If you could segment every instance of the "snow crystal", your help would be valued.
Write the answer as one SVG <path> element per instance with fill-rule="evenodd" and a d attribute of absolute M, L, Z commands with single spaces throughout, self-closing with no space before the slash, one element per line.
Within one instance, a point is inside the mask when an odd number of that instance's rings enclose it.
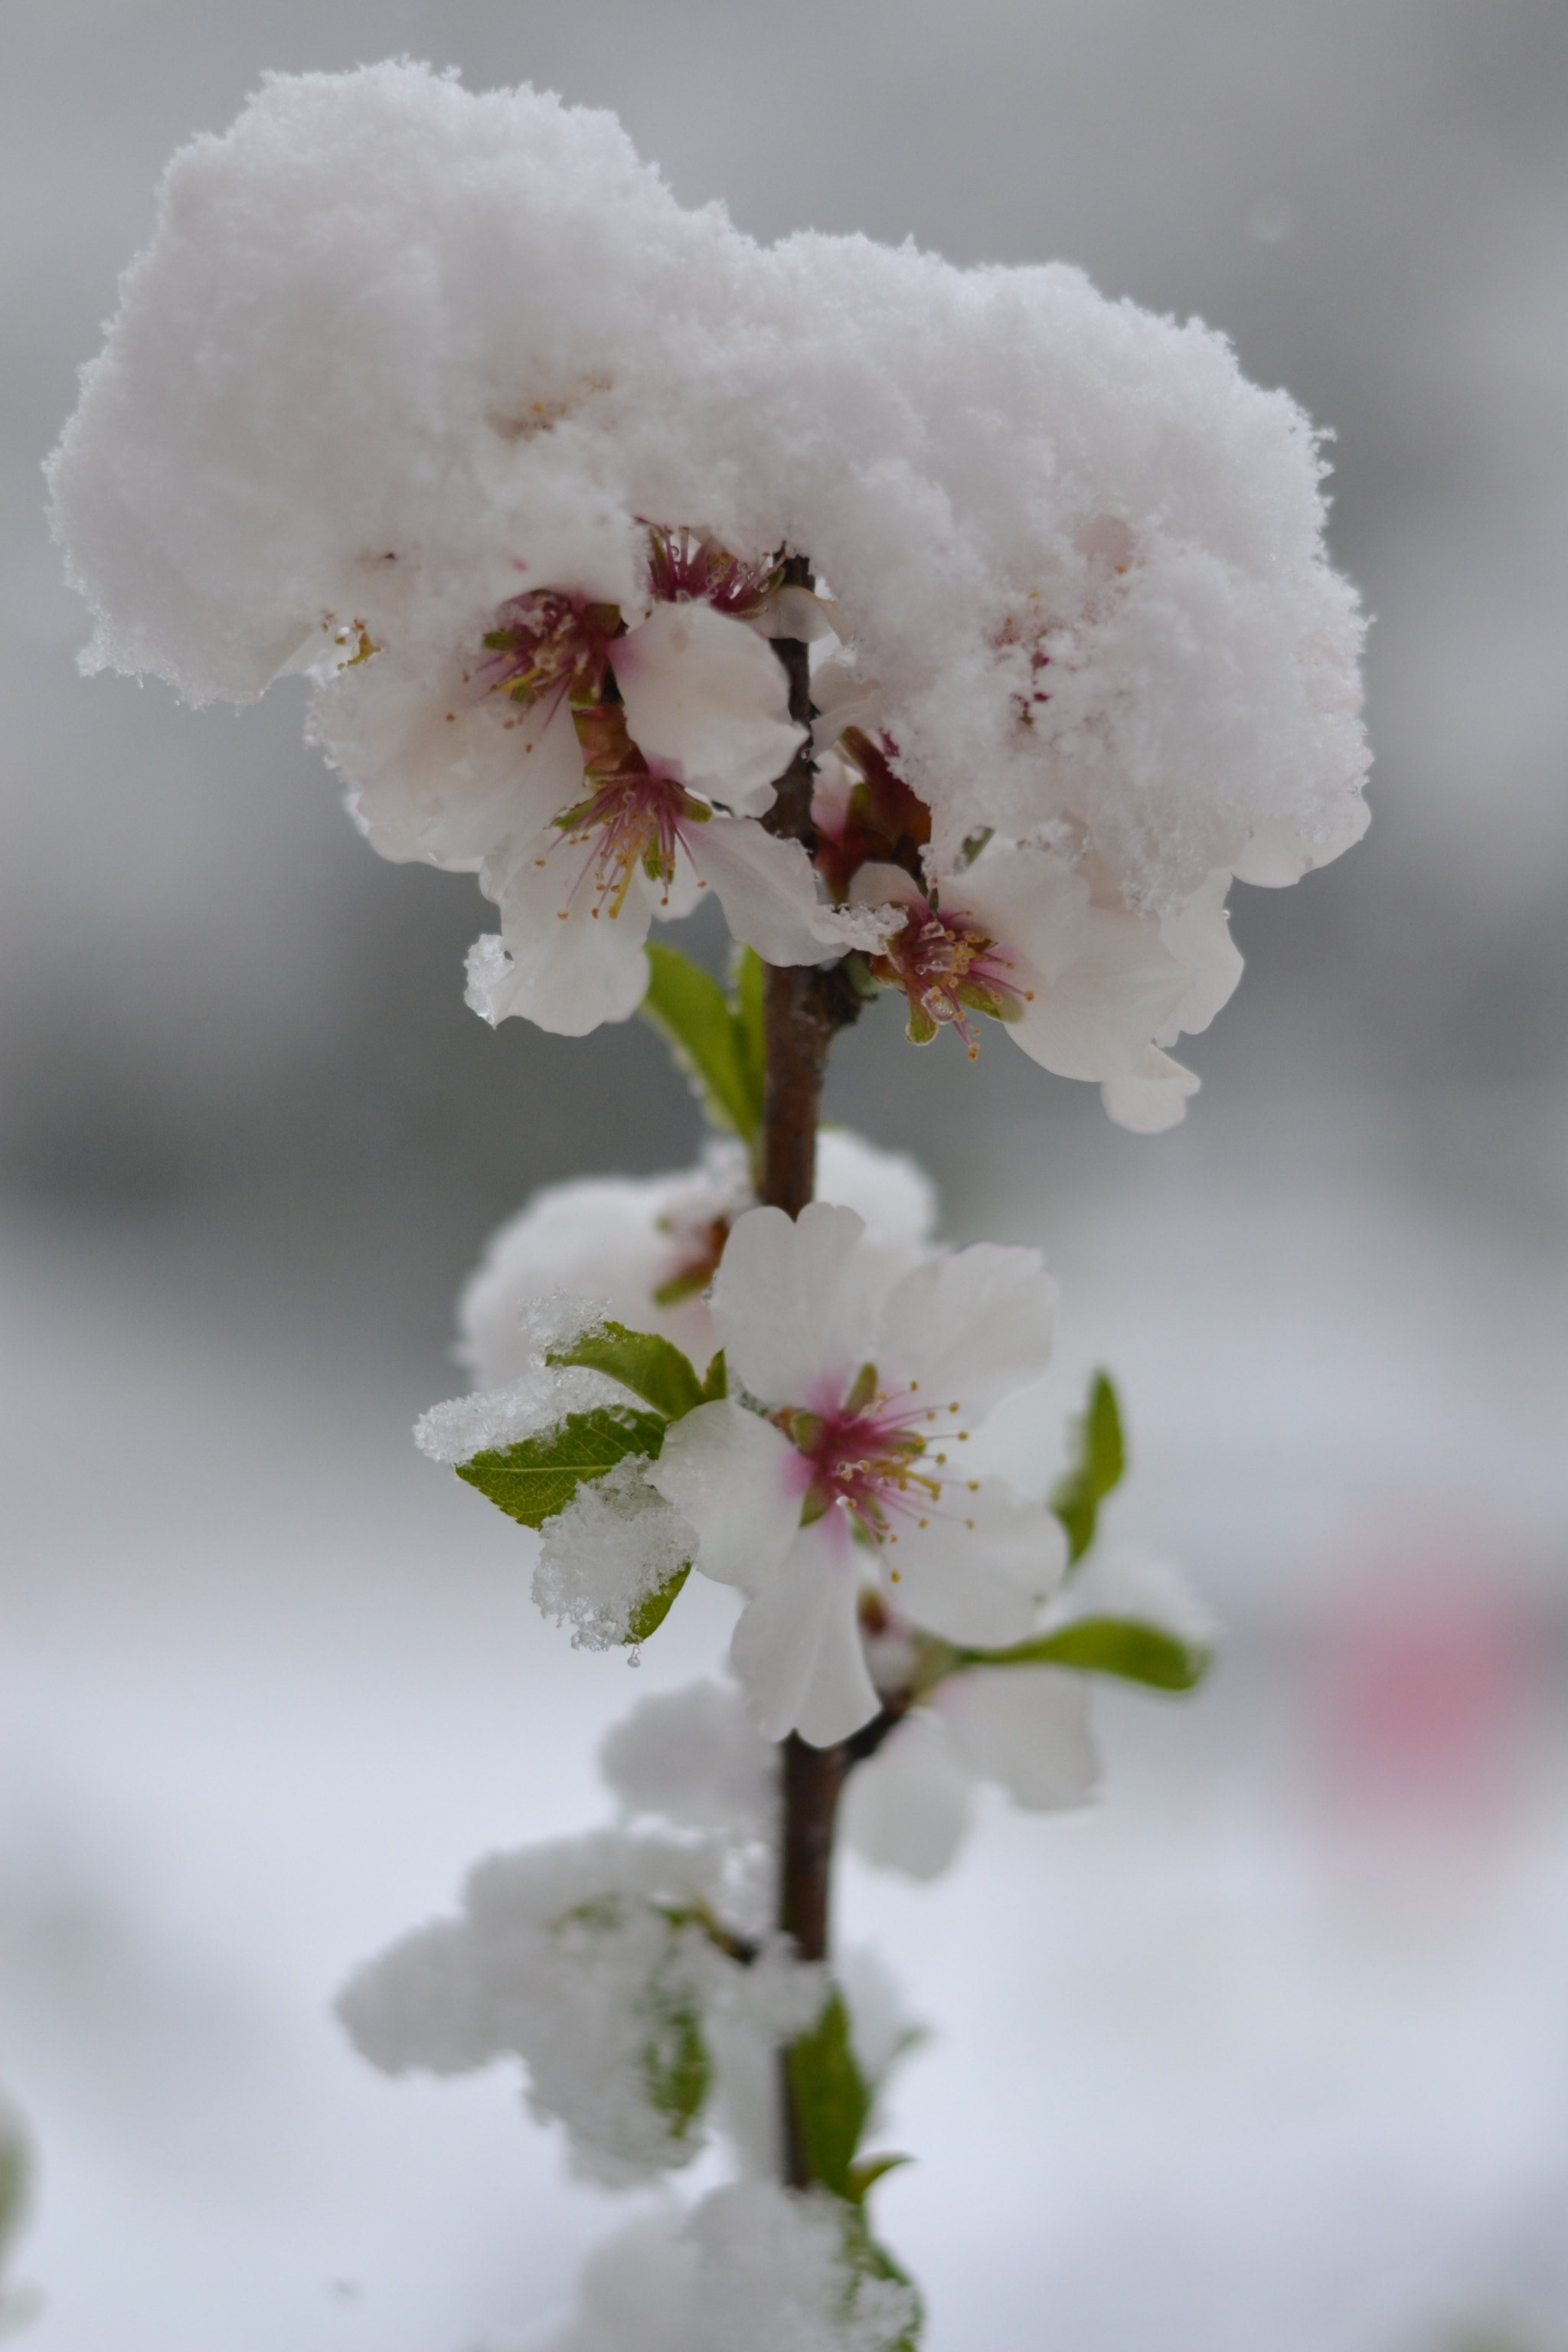
<path fill-rule="evenodd" d="M 433 1406 L 416 1423 L 414 1434 L 421 1450 L 438 1461 L 459 1465 L 483 1451 L 504 1448 L 552 1427 L 571 1412 L 627 1402 L 626 1390 L 608 1376 L 584 1367 L 553 1367 L 545 1362 L 548 1354 L 566 1351 L 575 1340 L 605 1321 L 607 1309 L 604 1299 L 586 1296 L 556 1286 L 521 1302 L 510 1377 L 502 1384 Z"/>
<path fill-rule="evenodd" d="M 319 677 L 318 730 L 356 793 L 384 772 L 390 742 L 421 745 L 411 786 L 475 814 L 429 846 L 416 808 L 378 846 L 472 868 L 507 824 L 502 706 L 492 697 L 476 719 L 455 698 L 502 601 L 538 587 L 616 604 L 634 624 L 648 608 L 644 519 L 703 528 L 745 557 L 804 549 L 831 584 L 849 683 L 874 680 L 910 780 L 934 810 L 933 860 L 946 866 L 978 826 L 1016 842 L 1066 843 L 1112 900 L 1158 912 L 1179 907 L 1223 871 L 1274 885 L 1341 853 L 1364 827 L 1357 599 L 1325 562 L 1320 446 L 1290 398 L 1247 383 L 1220 335 L 1106 299 L 1068 266 L 955 268 L 930 253 L 810 233 L 762 247 L 713 207 L 685 212 L 612 118 L 524 89 L 480 95 L 409 63 L 268 79 L 226 135 L 196 139 L 169 166 L 152 246 L 126 272 L 120 310 L 51 467 L 54 523 L 97 624 L 87 663 L 161 675 L 192 699 L 249 698 L 288 668 Z"/>
<path fill-rule="evenodd" d="M 544 1615 L 573 1625 L 573 1646 L 603 1650 L 629 1641 L 635 1611 L 693 1559 L 697 1538 L 687 1520 L 647 1483 L 643 1457 L 629 1454 L 604 1475 L 583 1481 L 568 1507 L 543 1524 L 542 1544 L 532 1583 L 533 1599 Z"/>

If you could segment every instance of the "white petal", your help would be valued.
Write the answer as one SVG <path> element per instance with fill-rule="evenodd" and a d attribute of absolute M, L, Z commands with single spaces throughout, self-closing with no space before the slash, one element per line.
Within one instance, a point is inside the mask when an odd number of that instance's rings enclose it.
<path fill-rule="evenodd" d="M 945 1488 L 921 1520 L 900 1517 L 879 1554 L 900 1612 L 929 1631 L 962 1644 L 999 1649 L 1025 1638 L 1034 1630 L 1037 1602 L 1057 1589 L 1066 1567 L 1066 1541 L 1059 1523 L 1041 1502 L 1022 1497 L 1003 1479 L 989 1476 L 977 1482 L 973 1492 L 961 1480 Z"/>
<path fill-rule="evenodd" d="M 628 730 L 645 756 L 678 765 L 688 785 L 740 814 L 761 815 L 772 805 L 777 782 L 787 771 L 806 732 L 788 719 L 788 688 L 784 667 L 767 644 L 744 624 L 716 612 L 704 602 L 657 604 L 647 622 L 611 646 L 611 659 L 626 708 Z"/>
<path fill-rule="evenodd" d="M 347 672 L 320 691 L 312 706 L 310 730 L 347 783 L 353 819 L 381 855 L 397 860 L 422 859 L 452 870 L 472 870 L 506 835 L 536 830 L 581 795 L 582 759 L 569 711 L 521 708 L 478 687 L 455 657 L 431 666 L 410 652 L 387 647 L 364 667 Z"/>
<path fill-rule="evenodd" d="M 1086 1678 L 1060 1667 L 981 1667 L 952 1676 L 941 1685 L 935 1697 L 955 1747 L 978 1775 L 1005 1786 L 1018 1805 L 1029 1811 L 1051 1811 L 1081 1805 L 1092 1796 L 1100 1780 L 1100 1761 L 1089 1724 L 1089 1694 Z"/>
<path fill-rule="evenodd" d="M 818 753 L 826 753 L 849 726 L 868 730 L 878 727 L 886 714 L 887 696 L 876 680 L 859 680 L 845 660 L 833 659 L 821 663 L 812 673 L 812 698 L 819 713 L 812 727 L 814 747 Z"/>
<path fill-rule="evenodd" d="M 1056 858 L 1037 848 L 1010 845 L 1004 849 L 992 846 L 968 871 L 938 879 L 942 911 L 966 916 L 1000 945 L 1011 950 L 1048 985 L 1082 955 L 1088 943 L 1090 909 L 1089 883 Z"/>
<path fill-rule="evenodd" d="M 870 1356 L 874 1319 L 856 1256 L 865 1224 L 850 1209 L 812 1202 L 795 1222 L 771 1206 L 752 1210 L 737 1221 L 731 1234 L 710 1294 L 710 1310 L 732 1378 L 767 1404 L 836 1410 L 857 1370 Z"/>
<path fill-rule="evenodd" d="M 866 1666 L 857 1622 L 858 1560 L 855 1547 L 819 1527 L 800 1530 L 788 1555 L 762 1585 L 736 1624 L 731 1650 L 731 1664 L 744 1684 L 767 1738 L 779 1740 L 794 1728 L 815 1745 L 830 1746 L 872 1718 L 881 1705 Z"/>
<path fill-rule="evenodd" d="M 921 1706 L 911 1711 L 868 1760 L 855 1768 L 845 1789 L 842 1817 L 846 1840 L 865 1860 L 920 1880 L 931 1880 L 949 1865 L 962 1841 L 971 1811 L 973 1772 L 947 1734 L 939 1712 Z"/>
<path fill-rule="evenodd" d="M 668 1428 L 659 1457 L 647 1469 L 648 1482 L 689 1519 L 700 1539 L 695 1565 L 708 1577 L 751 1591 L 771 1576 L 794 1543 L 799 1522 L 803 1484 L 788 1475 L 798 1456 L 783 1432 L 731 1402 L 722 1401 L 701 1405 Z"/>
<path fill-rule="evenodd" d="M 1114 1122 L 1132 1132 L 1159 1133 L 1184 1118 L 1186 1099 L 1199 1090 L 1201 1082 L 1195 1075 L 1151 1045 L 1131 1069 L 1104 1081 L 1100 1091 L 1106 1111 Z"/>
<path fill-rule="evenodd" d="M 1040 992 L 1008 1034 L 1033 1060 L 1058 1076 L 1100 1081 L 1133 1068 L 1152 1035 L 1172 1015 L 1191 983 L 1187 973 L 1163 944 L 1154 927 L 1130 914 L 1094 906 L 1089 909 L 1083 951 L 1051 985 Z"/>
<path fill-rule="evenodd" d="M 635 874 L 619 911 L 613 914 L 601 891 L 592 853 L 552 828 L 521 841 L 508 841 L 486 861 L 480 885 L 500 909 L 504 948 L 512 960 L 509 974 L 491 974 L 489 1018 L 520 1013 L 553 1034 L 582 1036 L 604 1023 L 624 1020 L 636 1011 L 647 987 L 647 966 L 641 950 L 651 921 L 654 888 L 640 873 Z"/>
<path fill-rule="evenodd" d="M 705 824 L 689 826 L 686 838 L 696 872 L 721 899 L 731 933 L 770 963 L 787 966 L 819 962 L 858 947 L 873 952 L 898 924 L 866 909 L 831 908 L 818 899 L 814 872 L 803 845 L 767 834 L 754 819 L 715 817 Z"/>
<path fill-rule="evenodd" d="M 1188 987 L 1166 1025 L 1155 1034 L 1154 1043 L 1163 1046 L 1173 1045 L 1181 1034 L 1200 1034 L 1229 998 L 1240 979 L 1244 961 L 1230 935 L 1224 904 L 1230 875 L 1220 869 L 1175 912 L 1161 919 L 1160 939 L 1188 976 Z"/>
<path fill-rule="evenodd" d="M 874 1355 L 884 1387 L 893 1391 L 918 1381 L 917 1397 L 941 1416 L 942 1433 L 979 1424 L 1003 1396 L 1039 1377 L 1049 1360 L 1058 1287 L 1035 1250 L 980 1243 L 960 1252 L 931 1259 L 899 1282 L 884 1306 Z M 962 1408 L 955 1418 L 949 1409 L 954 1402 Z"/>

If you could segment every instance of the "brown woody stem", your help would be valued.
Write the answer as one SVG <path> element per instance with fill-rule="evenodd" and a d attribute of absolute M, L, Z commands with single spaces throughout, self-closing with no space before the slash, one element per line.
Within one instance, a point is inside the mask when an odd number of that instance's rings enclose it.
<path fill-rule="evenodd" d="M 813 1196 L 816 1134 L 827 1055 L 836 1032 L 856 1017 L 859 1001 L 839 967 L 768 967 L 765 988 L 765 1066 L 763 1151 L 758 1196 L 795 1218 Z M 837 1802 L 849 1759 L 844 1745 L 817 1749 L 792 1732 L 781 1746 L 783 1818 L 779 1922 L 804 1960 L 823 1960 L 827 1957 L 832 1849 Z M 804 747 L 779 786 L 775 804 L 763 822 L 777 835 L 814 846 L 811 802 L 814 772 L 808 747 Z M 794 639 L 772 641 L 790 680 L 790 717 L 802 725 L 811 720 L 808 647 Z M 791 2186 L 805 2187 L 811 2178 L 795 2114 L 786 2069 L 784 2079 L 784 2174 Z M 809 588 L 814 584 L 807 559 L 792 556 L 784 566 L 786 583 Z"/>

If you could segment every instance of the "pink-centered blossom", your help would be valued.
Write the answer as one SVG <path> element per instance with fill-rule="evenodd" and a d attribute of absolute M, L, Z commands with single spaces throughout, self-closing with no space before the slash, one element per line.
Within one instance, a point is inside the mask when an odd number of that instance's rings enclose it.
<path fill-rule="evenodd" d="M 710 1313 L 729 1366 L 731 1398 L 700 1407 L 670 1428 L 648 1478 L 699 1533 L 698 1569 L 748 1593 L 731 1656 L 770 1738 L 794 1730 L 822 1746 L 845 1737 L 876 1713 L 879 1702 L 867 1665 L 857 1614 L 863 1587 L 880 1586 L 914 1623 L 955 1642 L 994 1646 L 1022 1638 L 1066 1566 L 1061 1528 L 1041 1503 L 1025 1500 L 1005 1479 L 968 1473 L 968 1440 L 1003 1397 L 1039 1377 L 1049 1356 L 1056 1287 L 1034 1251 L 985 1244 L 930 1259 L 887 1289 L 868 1277 L 863 1221 L 850 1210 L 813 1202 L 793 1222 L 773 1208 L 753 1210 L 735 1223 L 712 1288 Z"/>
<path fill-rule="evenodd" d="M 871 963 L 876 977 L 906 995 L 911 1040 L 928 1043 L 943 1025 L 953 1027 L 973 1057 L 979 1050 L 979 1020 L 995 1018 L 1029 1058 L 1058 1076 L 1101 1083 L 1110 1114 L 1125 1126 L 1152 1130 L 1177 1119 L 1197 1080 L 1162 1050 L 1181 1033 L 1203 1028 L 1233 990 L 1242 967 L 1223 914 L 1226 876 L 1218 875 L 1173 916 L 1163 919 L 1131 913 L 1081 869 L 1047 849 L 992 842 L 968 866 L 921 884 L 902 868 L 873 862 L 860 866 L 848 886 L 851 905 L 904 909 L 905 921 Z"/>

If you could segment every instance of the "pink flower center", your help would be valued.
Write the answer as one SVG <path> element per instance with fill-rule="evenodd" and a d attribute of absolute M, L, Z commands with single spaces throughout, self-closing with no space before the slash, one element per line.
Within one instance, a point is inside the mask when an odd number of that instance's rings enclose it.
<path fill-rule="evenodd" d="M 771 559 L 749 560 L 733 554 L 717 541 L 687 529 L 650 525 L 648 576 L 650 592 L 658 602 L 704 601 L 724 615 L 744 620 L 758 612 L 777 583 L 779 570 Z"/>
<path fill-rule="evenodd" d="M 618 918 L 637 872 L 660 887 L 666 899 L 676 871 L 677 854 L 693 825 L 709 821 L 709 809 L 688 794 L 679 782 L 646 768 L 607 777 L 597 782 L 584 800 L 554 820 L 565 847 L 587 849 L 587 861 L 596 875 L 595 917 Z"/>
<path fill-rule="evenodd" d="M 905 992 L 910 1007 L 908 1034 L 914 1043 L 929 1044 L 942 1025 L 952 1025 L 973 1060 L 980 1045 L 966 1016 L 972 1012 L 1004 1020 L 1016 1019 L 1032 992 L 1020 987 L 1010 951 L 961 917 L 944 916 L 931 900 L 911 903 L 906 923 L 870 964 L 875 978 Z"/>
<path fill-rule="evenodd" d="M 625 631 L 619 608 L 554 591 L 527 592 L 503 604 L 497 614 L 497 625 L 484 635 L 489 656 L 479 665 L 479 674 L 491 691 L 503 691 L 519 703 L 565 698 L 575 706 L 599 703 L 605 692 L 609 647 Z"/>
<path fill-rule="evenodd" d="M 842 1402 L 820 1411 L 785 1408 L 773 1417 L 795 1444 L 804 1476 L 802 1525 L 810 1525 L 835 1510 L 843 1514 L 852 1531 L 874 1546 L 897 1539 L 892 1522 L 899 1517 L 916 1517 L 923 1524 L 941 1496 L 942 1480 L 917 1467 L 928 1442 L 912 1425 L 935 1416 L 910 1397 L 893 1398 L 878 1389 L 875 1366 L 864 1365 Z"/>

